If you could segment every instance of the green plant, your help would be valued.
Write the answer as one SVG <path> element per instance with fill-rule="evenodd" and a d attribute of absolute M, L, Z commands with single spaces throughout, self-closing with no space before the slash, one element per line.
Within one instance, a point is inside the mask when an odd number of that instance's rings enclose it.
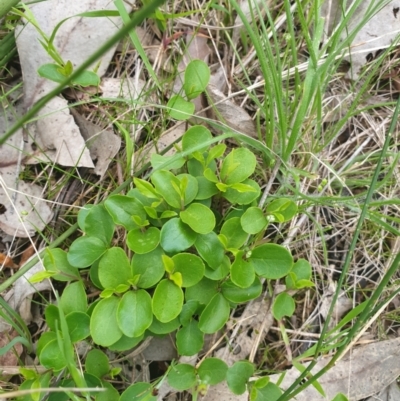
<path fill-rule="evenodd" d="M 115 351 L 131 349 L 150 335 L 163 335 L 177 330 L 176 343 L 179 355 L 191 356 L 202 350 L 205 334 L 215 333 L 223 328 L 233 308 L 260 296 L 265 279 L 270 289 L 274 280 L 285 278 L 287 290 L 275 298 L 272 310 L 277 320 L 294 313 L 294 302 L 289 290 L 313 286 L 310 280 L 311 268 L 306 260 L 298 260 L 295 264 L 289 251 L 282 246 L 262 241 L 263 235 L 270 222 L 287 222 L 298 212 L 294 201 L 280 198 L 270 201 L 264 210 L 256 205 L 262 191 L 256 181 L 251 179 L 257 164 L 256 157 L 249 149 L 242 147 L 227 152 L 225 144 L 206 146 L 212 137 L 210 131 L 202 126 L 192 126 L 182 137 L 182 153 L 171 158 L 157 159 L 149 179 L 134 178 L 134 187 L 125 195 L 111 195 L 103 204 L 86 206 L 78 213 L 78 224 L 84 234 L 73 242 L 67 253 L 59 248 L 47 250 L 44 259 L 45 272 L 33 279 L 38 280 L 48 277 L 70 283 L 65 289 L 57 306 L 49 305 L 46 310 L 46 320 L 50 330 L 41 337 L 38 348 L 39 361 L 47 368 L 58 372 L 66 367 L 71 371 L 71 362 L 60 344 L 76 343 L 91 336 L 94 344 Z M 178 390 L 205 391 L 206 387 L 226 379 L 233 392 L 239 394 L 245 391 L 249 379 L 253 374 L 253 365 L 243 361 L 229 368 L 220 360 L 208 357 L 197 367 L 184 364 L 172 364 L 167 375 L 169 383 Z M 93 348 L 90 360 L 101 360 L 101 369 L 88 368 L 90 364 L 87 358 L 85 378 L 96 376 L 98 384 L 106 385 L 104 379 L 111 371 L 105 354 Z M 93 285 L 101 290 L 100 297 L 88 306 L 84 280 L 81 276 L 90 280 Z M 126 230 L 125 244 L 115 244 L 113 240 L 116 227 Z M 143 383 L 129 387 L 120 399 L 128 399 L 136 390 L 143 392 Z M 255 395 L 266 386 L 271 389 L 272 384 L 255 382 L 252 391 Z M 64 330 L 59 330 L 63 315 L 66 323 Z M 153 387 L 146 384 L 146 391 L 151 392 Z"/>

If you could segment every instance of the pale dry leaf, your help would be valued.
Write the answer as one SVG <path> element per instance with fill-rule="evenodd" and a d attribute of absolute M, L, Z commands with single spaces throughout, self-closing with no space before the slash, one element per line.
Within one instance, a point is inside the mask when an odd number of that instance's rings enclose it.
<path fill-rule="evenodd" d="M 348 74 L 349 78 L 357 79 L 361 68 L 366 64 L 369 54 L 375 56 L 378 51 L 391 45 L 398 37 L 400 29 L 400 16 L 398 13 L 400 6 L 400 0 L 394 0 L 385 5 L 376 15 L 363 25 L 356 35 L 352 43 L 351 56 L 348 58 L 351 63 L 351 68 Z M 343 6 L 341 0 L 330 0 L 324 2 L 322 7 L 321 14 L 328 22 L 326 29 L 328 34 L 338 25 Z M 368 9 L 377 7 L 380 3 L 375 0 L 363 0 L 352 17 L 348 26 L 343 35 L 347 35 L 362 23 Z M 348 2 L 348 9 L 353 2 Z"/>
<path fill-rule="evenodd" d="M 57 163 L 63 166 L 85 167 L 94 168 L 94 165 L 81 133 L 70 112 L 67 101 L 59 97 L 55 97 L 48 102 L 39 112 L 39 118 L 37 122 L 29 126 L 30 133 L 34 137 L 38 147 L 42 152 L 36 156 L 29 158 L 27 163 L 37 163 L 40 161 Z"/>
<path fill-rule="evenodd" d="M 120 98 L 125 99 L 131 101 L 137 100 L 142 93 L 143 90 L 146 83 L 142 79 L 136 80 L 133 78 L 103 78 L 100 85 L 100 88 L 102 92 L 102 98 L 107 98 L 116 99 Z"/>
<path fill-rule="evenodd" d="M 318 381 L 327 396 L 323 397 L 313 386 L 309 386 L 293 398 L 293 400 L 300 401 L 321 401 L 332 400 L 338 393 L 342 393 L 346 395 L 350 401 L 356 401 L 373 395 L 379 392 L 393 382 L 400 373 L 400 337 L 392 340 L 377 342 L 355 348 L 349 354 L 334 365 L 328 372 L 318 379 Z M 293 382 L 300 376 L 299 370 L 294 367 L 287 371 L 280 386 L 284 390 L 290 387 Z M 328 364 L 330 359 L 325 358 L 317 362 L 316 366 L 310 372 L 315 375 L 317 372 Z M 269 376 L 271 381 L 275 383 L 282 377 L 279 374 Z M 306 367 L 307 363 L 302 366 Z"/>
<path fill-rule="evenodd" d="M 4 354 L 0 356 L 0 366 L 17 366 L 19 361 L 19 357 L 20 357 L 23 351 L 23 347 L 21 343 L 16 343 L 13 348 L 12 348 Z M 11 329 L 12 330 L 2 331 L 0 333 L 0 349 L 5 346 L 16 337 L 19 335 L 15 330 Z M 1 379 L 4 380 L 4 378 Z"/>
<path fill-rule="evenodd" d="M 249 394 L 247 391 L 240 395 L 234 395 L 227 385 L 226 380 L 222 382 L 209 388 L 207 394 L 202 399 L 202 401 L 249 401 Z"/>
<path fill-rule="evenodd" d="M 46 225 L 51 219 L 53 214 L 47 204 L 42 198 L 42 188 L 34 184 L 29 184 L 23 181 L 19 181 L 18 172 L 16 166 L 9 166 L 1 169 L 0 174 L 0 204 L 4 206 L 5 212 L 0 215 L 0 229 L 10 235 L 14 235 L 18 237 L 26 237 L 33 236 L 38 231 L 43 230 Z"/>
<path fill-rule="evenodd" d="M 102 177 L 106 173 L 110 163 L 120 148 L 121 144 L 121 138 L 117 136 L 111 128 L 102 129 L 97 125 L 89 121 L 74 110 L 72 113 L 83 137 L 86 141 L 86 145 L 89 149 L 91 158 L 95 163 L 94 173 Z"/>
<path fill-rule="evenodd" d="M 4 298 L 11 308 L 18 312 L 27 325 L 31 320 L 32 316 L 31 313 L 31 296 L 37 292 L 48 290 L 52 289 L 50 281 L 46 279 L 38 283 L 33 284 L 28 281 L 35 274 L 44 270 L 41 260 L 26 273 L 15 282 L 13 287 L 8 291 Z"/>
<path fill-rule="evenodd" d="M 210 84 L 207 89 L 207 93 L 210 100 L 211 110 L 213 115 L 212 118 L 221 122 L 236 131 L 247 135 L 251 137 L 257 138 L 256 124 L 247 112 L 241 107 L 237 105 L 231 100 L 226 97 L 218 88 Z"/>
<path fill-rule="evenodd" d="M 396 380 L 378 394 L 370 397 L 365 401 L 399 401 L 400 399 L 400 390 Z"/>

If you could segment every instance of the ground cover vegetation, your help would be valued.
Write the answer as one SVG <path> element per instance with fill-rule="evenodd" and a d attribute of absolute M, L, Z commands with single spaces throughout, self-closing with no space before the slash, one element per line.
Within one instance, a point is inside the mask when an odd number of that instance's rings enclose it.
<path fill-rule="evenodd" d="M 354 39 L 383 10 L 396 18 L 399 10 L 389 2 L 326 2 L 315 0 L 252 2 L 145 2 L 136 9 L 119 0 L 57 17 L 51 28 L 45 25 L 35 5 L 12 1 L 1 7 L 0 76 L 3 121 L 0 134 L 1 324 L 0 348 L 1 396 L 21 400 L 218 400 L 363 399 L 388 388 L 400 373 L 400 364 L 383 365 L 384 356 L 398 354 L 390 348 L 360 348 L 367 340 L 394 347 L 398 331 L 399 196 L 398 189 L 398 48 L 396 39 L 373 46 L 359 58 Z M 103 26 L 104 21 L 123 21 L 97 50 L 84 48 L 81 64 L 60 45 L 63 37 L 71 38 L 74 18 Z M 88 131 L 87 120 L 100 129 L 80 145 L 69 130 L 60 146 L 56 143 L 67 122 L 57 116 L 56 133 L 42 123 L 65 108 L 82 131 Z M 30 72 L 24 54 L 23 30 L 30 27 L 47 59 L 40 59 Z M 360 355 L 371 356 L 371 365 L 383 376 L 371 385 Z M 36 221 L 30 219 L 29 203 L 34 198 L 44 203 Z M 12 195 L 30 191 L 35 185 L 38 189 L 25 204 Z M 72 153 L 76 147 L 79 156 L 69 164 L 57 154 Z M 112 78 L 118 89 L 115 96 L 105 88 Z M 48 141 L 40 140 L 40 128 L 54 136 Z M 99 142 L 116 151 L 103 156 Z M 48 107 L 54 99 L 63 99 L 54 110 Z M 105 66 L 106 51 L 116 45 Z M 11 148 L 17 159 L 5 159 Z"/>

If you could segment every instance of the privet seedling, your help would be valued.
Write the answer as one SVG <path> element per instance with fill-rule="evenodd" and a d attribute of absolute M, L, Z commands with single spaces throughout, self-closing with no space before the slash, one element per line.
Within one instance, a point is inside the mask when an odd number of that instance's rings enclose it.
<path fill-rule="evenodd" d="M 48 277 L 69 283 L 63 292 L 57 305 L 48 305 L 45 315 L 49 330 L 39 340 L 37 351 L 41 365 L 56 372 L 67 368 L 70 373 L 59 383 L 61 387 L 84 384 L 105 388 L 106 392 L 95 395 L 96 400 L 155 400 L 153 393 L 160 383 L 134 383 L 119 396 L 107 379 L 115 376 L 120 372 L 111 366 L 105 352 L 98 347 L 119 353 L 131 349 L 150 336 L 162 336 L 176 331 L 176 345 L 179 356 L 192 356 L 202 351 L 205 335 L 223 330 L 233 309 L 260 296 L 265 280 L 271 289 L 278 278 L 286 284 L 286 290 L 276 296 L 272 308 L 273 315 L 279 321 L 295 312 L 295 303 L 290 291 L 312 286 L 310 264 L 302 258 L 294 262 L 292 255 L 285 247 L 266 241 L 263 236 L 269 224 L 287 222 L 297 213 L 296 204 L 289 199 L 278 198 L 270 201 L 264 209 L 256 205 L 262 192 L 259 185 L 253 178 L 257 163 L 255 154 L 244 146 L 228 150 L 225 144 L 207 145 L 212 142 L 212 133 L 203 126 L 191 126 L 182 138 L 181 151 L 173 159 L 161 156 L 152 159 L 153 172 L 148 179 L 134 178 L 132 187 L 126 195 L 110 195 L 103 204 L 88 205 L 78 213 L 78 223 L 83 235 L 74 241 L 67 252 L 61 249 L 47 249 L 44 259 L 45 272 L 34 278 L 38 280 Z M 224 379 L 234 394 L 243 394 L 248 388 L 252 400 L 275 399 L 281 394 L 280 389 L 265 378 L 254 380 L 254 365 L 247 361 L 240 361 L 229 367 L 218 358 L 206 358 L 197 366 L 173 363 L 166 374 L 169 384 L 177 390 L 192 390 L 193 399 Z M 84 378 L 79 378 L 72 366 L 73 345 L 89 338 L 93 347 L 86 356 Z M 189 99 L 200 92 L 208 78 L 200 83 L 186 75 L 184 88 Z M 101 294 L 89 304 L 86 293 L 87 279 Z M 40 387 L 39 378 L 31 376 L 29 383 Z M 115 229 L 124 242 L 115 242 Z"/>

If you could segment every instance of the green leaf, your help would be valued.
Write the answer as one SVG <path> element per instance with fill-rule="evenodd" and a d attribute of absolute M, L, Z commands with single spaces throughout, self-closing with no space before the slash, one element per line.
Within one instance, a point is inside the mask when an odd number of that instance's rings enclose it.
<path fill-rule="evenodd" d="M 118 285 L 123 284 L 128 284 L 128 280 L 132 278 L 131 268 L 128 257 L 123 249 L 119 247 L 114 247 L 107 250 L 99 262 L 98 275 L 99 280 L 103 287 L 109 289 L 115 289 Z"/>
<path fill-rule="evenodd" d="M 256 381 L 253 385 L 251 389 L 250 396 L 250 401 L 266 401 L 264 400 L 273 401 L 277 401 L 282 394 L 282 392 L 279 387 L 275 384 L 270 382 L 262 386 L 259 383 L 262 379 Z"/>
<path fill-rule="evenodd" d="M 135 347 L 142 341 L 144 336 L 136 337 L 137 338 L 128 337 L 124 335 L 122 335 L 122 337 L 116 342 L 110 346 L 108 348 L 112 351 L 117 352 L 121 352 L 129 350 L 131 350 Z"/>
<path fill-rule="evenodd" d="M 46 248 L 44 257 L 43 262 L 46 271 L 53 273 L 52 278 L 59 281 L 66 281 L 79 280 L 80 276 L 79 272 L 76 267 L 72 266 L 69 262 L 67 257 L 67 253 L 61 249 L 57 248 L 52 249 Z"/>
<path fill-rule="evenodd" d="M 199 146 L 207 142 L 212 139 L 212 135 L 210 131 L 205 127 L 201 125 L 196 125 L 189 128 L 185 133 L 182 138 L 182 150 L 187 151 Z M 202 152 L 206 151 L 207 147 L 206 145 L 205 147 L 197 150 L 197 151 Z"/>
<path fill-rule="evenodd" d="M 233 217 L 226 221 L 223 225 L 220 231 L 220 234 L 224 235 L 227 241 L 227 248 L 231 248 L 238 249 L 246 242 L 248 235 L 242 228 L 239 217 Z"/>
<path fill-rule="evenodd" d="M 113 220 L 116 224 L 124 226 L 127 230 L 131 230 L 138 227 L 137 226 L 132 219 L 133 215 L 139 216 L 142 220 L 146 220 L 146 213 L 143 207 L 139 202 L 132 198 L 128 196 L 122 195 L 112 195 L 105 200 L 104 204 L 108 212 L 111 216 Z"/>
<path fill-rule="evenodd" d="M 244 251 L 240 251 L 235 255 L 235 259 L 231 267 L 231 279 L 233 283 L 242 288 L 247 288 L 251 286 L 255 279 L 255 273 L 253 265 L 251 261 L 247 261 L 243 259 Z"/>
<path fill-rule="evenodd" d="M 95 376 L 101 379 L 104 376 L 109 372 L 110 368 L 109 362 L 108 358 L 105 353 L 98 349 L 93 349 L 88 352 L 86 357 L 85 364 L 85 368 L 86 372 Z"/>
<path fill-rule="evenodd" d="M 55 340 L 50 341 L 44 346 L 39 355 L 39 360 L 41 365 L 48 369 L 52 369 L 57 372 L 63 369 L 68 365 L 59 347 L 57 339 L 53 339 Z"/>
<path fill-rule="evenodd" d="M 171 367 L 167 377 L 169 385 L 179 391 L 187 390 L 193 387 L 196 383 L 196 374 L 195 369 L 192 365 L 186 364 L 178 364 Z"/>
<path fill-rule="evenodd" d="M 119 401 L 156 401 L 157 397 L 152 395 L 153 388 L 151 384 L 142 382 L 138 382 L 128 387 L 122 394 Z"/>
<path fill-rule="evenodd" d="M 203 382 L 209 385 L 215 385 L 225 380 L 228 368 L 227 364 L 219 358 L 206 358 L 201 364 L 198 369 L 198 374 L 202 382 Z"/>
<path fill-rule="evenodd" d="M 269 203 L 266 209 L 266 213 L 274 215 L 278 213 L 278 214 L 282 216 L 282 223 L 290 220 L 297 214 L 298 210 L 296 203 L 289 199 L 283 198 L 279 198 Z"/>
<path fill-rule="evenodd" d="M 256 276 L 253 283 L 249 287 L 245 288 L 241 288 L 237 286 L 230 280 L 223 283 L 221 287 L 222 295 L 229 301 L 237 304 L 244 303 L 256 298 L 261 295 L 262 289 L 262 285 L 260 279 Z"/>
<path fill-rule="evenodd" d="M 180 272 L 182 276 L 182 287 L 190 287 L 196 284 L 203 278 L 204 274 L 205 267 L 203 261 L 197 256 L 193 254 L 187 253 L 180 253 L 173 256 L 172 260 L 174 264 L 174 273 Z"/>
<path fill-rule="evenodd" d="M 162 168 L 166 170 L 178 169 L 182 167 L 185 163 L 185 158 L 174 155 L 168 156 L 162 155 L 156 154 L 158 153 L 153 153 L 151 156 L 151 165 L 154 171 L 155 170 Z"/>
<path fill-rule="evenodd" d="M 222 143 L 216 145 L 209 150 L 207 157 L 206 165 L 209 165 L 213 159 L 215 159 L 221 157 L 224 153 L 226 149 L 226 145 Z"/>
<path fill-rule="evenodd" d="M 254 373 L 254 366 L 250 362 L 244 361 L 237 361 L 228 369 L 226 377 L 227 382 L 228 386 L 233 393 L 237 395 L 243 394 L 246 390 L 246 385 L 249 379 Z"/>
<path fill-rule="evenodd" d="M 153 312 L 156 317 L 160 322 L 165 323 L 170 321 L 177 317 L 180 313 L 182 309 L 183 301 L 183 294 L 182 289 L 169 280 L 165 279 L 159 282 L 155 290 L 153 297 L 152 304 Z"/>
<path fill-rule="evenodd" d="M 290 295 L 285 292 L 281 292 L 283 293 L 278 294 L 274 301 L 272 311 L 275 319 L 280 320 L 285 316 L 289 317 L 293 315 L 295 308 L 295 303 L 293 299 Z"/>
<path fill-rule="evenodd" d="M 204 61 L 200 60 L 192 60 L 187 66 L 185 71 L 184 78 L 184 83 L 183 88 L 188 99 L 193 99 L 200 95 L 203 91 L 204 92 L 208 84 L 210 77 L 210 70 L 208 66 Z"/>
<path fill-rule="evenodd" d="M 151 176 L 151 180 L 157 191 L 165 200 L 169 205 L 176 209 L 180 209 L 183 204 L 183 200 L 180 195 L 175 188 L 180 186 L 180 182 L 178 178 L 169 171 L 165 170 L 156 170 Z"/>
<path fill-rule="evenodd" d="M 199 254 L 206 262 L 212 269 L 217 269 L 221 265 L 224 258 L 225 253 L 223 244 L 220 241 L 216 233 L 212 231 L 212 232 L 198 236 L 194 244 L 196 249 Z"/>
<path fill-rule="evenodd" d="M 77 220 L 79 228 L 83 231 L 84 231 L 84 226 L 85 220 L 91 208 L 92 208 L 96 205 L 92 204 L 87 204 L 79 210 Z"/>
<path fill-rule="evenodd" d="M 160 230 L 155 227 L 150 227 L 146 229 L 137 228 L 132 230 L 128 233 L 126 242 L 129 248 L 137 254 L 143 254 L 148 253 L 154 250 L 159 245 L 160 241 Z"/>
<path fill-rule="evenodd" d="M 177 253 L 185 250 L 192 246 L 197 238 L 197 234 L 188 226 L 182 222 L 180 218 L 172 218 L 171 220 L 167 221 L 164 225 L 161 230 L 161 234 L 160 241 L 162 247 L 166 252 L 173 253 Z"/>
<path fill-rule="evenodd" d="M 107 249 L 107 245 L 99 238 L 95 237 L 84 236 L 76 239 L 71 245 L 68 252 L 67 257 L 69 263 L 73 266 L 80 268 L 84 268 L 90 266 L 105 253 Z"/>
<path fill-rule="evenodd" d="M 153 319 L 152 305 L 150 295 L 144 290 L 139 290 L 135 291 L 130 291 L 124 294 L 119 303 L 117 314 L 117 319 L 119 327 L 123 333 L 125 335 L 129 337 L 140 337 L 151 324 Z"/>
<path fill-rule="evenodd" d="M 57 329 L 56 325 L 56 321 L 59 321 L 59 311 L 57 306 L 51 304 L 46 307 L 45 312 L 45 316 L 46 322 L 48 326 L 51 330 L 55 332 Z"/>
<path fill-rule="evenodd" d="M 342 393 L 338 393 L 334 398 L 332 401 L 349 401 L 347 397 L 343 394 Z"/>
<path fill-rule="evenodd" d="M 72 81 L 73 85 L 78 85 L 83 87 L 94 86 L 98 86 L 100 83 L 100 78 L 95 72 L 87 70 L 85 70 L 75 78 Z"/>
<path fill-rule="evenodd" d="M 184 198 L 184 203 L 183 201 L 184 206 L 188 205 L 190 203 L 196 198 L 198 191 L 198 183 L 196 179 L 196 178 L 189 174 L 184 173 L 186 174 L 180 174 L 175 177 L 180 181 L 180 187 L 185 188 L 183 192 Z"/>
<path fill-rule="evenodd" d="M 196 200 L 201 200 L 208 199 L 217 194 L 219 191 L 215 183 L 212 182 L 208 180 L 203 176 L 197 176 L 196 179 L 198 183 L 198 192 L 196 196 Z"/>
<path fill-rule="evenodd" d="M 70 335 L 70 339 L 72 343 L 75 343 L 81 341 L 86 338 L 90 335 L 90 317 L 86 313 L 82 312 L 75 311 L 70 313 L 66 316 L 66 320 L 68 327 L 68 331 Z"/>
<path fill-rule="evenodd" d="M 246 179 L 252 174 L 253 174 L 256 166 L 256 158 L 254 154 L 246 148 L 242 147 L 241 148 L 233 149 L 226 157 L 223 161 L 220 173 L 220 178 L 223 183 L 228 184 L 233 184 L 242 182 Z"/>
<path fill-rule="evenodd" d="M 241 192 L 234 189 L 230 187 L 222 194 L 223 197 L 233 204 L 246 205 L 250 204 L 260 196 L 261 190 L 259 186 L 255 181 L 250 179 L 246 179 L 241 183 L 250 186 L 254 189 L 254 192 Z"/>
<path fill-rule="evenodd" d="M 173 95 L 167 103 L 167 107 L 170 117 L 177 120 L 182 121 L 189 119 L 194 114 L 195 108 L 194 103 L 189 102 L 185 100 L 185 99 L 178 95 Z"/>
<path fill-rule="evenodd" d="M 187 209 L 180 212 L 180 216 L 182 221 L 188 225 L 194 231 L 200 234 L 207 234 L 211 232 L 214 228 L 216 223 L 215 217 L 212 211 L 207 207 L 201 204 L 197 203 L 191 203 Z"/>
<path fill-rule="evenodd" d="M 136 178 L 134 178 L 134 183 L 136 187 L 136 188 L 141 194 L 147 198 L 154 199 L 158 199 L 161 197 L 160 196 L 151 183 L 142 179 Z M 131 193 L 129 193 L 129 196 L 132 197 Z"/>
<path fill-rule="evenodd" d="M 311 265 L 310 264 L 307 260 L 303 259 L 298 259 L 293 265 L 293 266 L 290 272 L 295 274 L 297 280 L 310 280 L 312 271 Z"/>
<path fill-rule="evenodd" d="M 189 324 L 179 330 L 176 335 L 176 343 L 179 355 L 192 356 L 199 352 L 203 348 L 204 342 L 204 334 L 198 327 L 198 323 L 196 320 L 192 320 Z"/>
<path fill-rule="evenodd" d="M 206 305 L 213 296 L 217 293 L 218 283 L 207 278 L 203 278 L 199 283 L 192 287 L 187 288 L 185 291 L 185 298 L 187 301 L 192 300 L 198 301 L 201 305 Z"/>
<path fill-rule="evenodd" d="M 133 272 L 133 276 L 139 275 L 139 279 L 136 285 L 141 288 L 148 288 L 152 287 L 159 282 L 164 275 L 165 272 L 164 267 L 162 260 L 163 250 L 159 247 L 151 252 L 142 255 L 138 254 L 134 255 L 131 263 Z"/>
<path fill-rule="evenodd" d="M 200 305 L 198 301 L 194 300 L 189 300 L 183 305 L 182 310 L 179 316 L 179 319 L 182 325 L 183 326 L 187 326 L 191 320 L 193 316 L 197 311 Z"/>
<path fill-rule="evenodd" d="M 250 259 L 253 262 L 255 270 L 257 274 L 268 279 L 276 279 L 281 278 L 288 274 L 292 268 L 293 264 L 293 260 L 292 256 L 288 250 L 282 246 L 274 244 L 263 244 L 253 249 Z"/>
<path fill-rule="evenodd" d="M 212 334 L 216 332 L 222 328 L 225 324 L 229 318 L 230 310 L 229 302 L 218 292 L 210 301 L 206 306 L 200 316 L 199 322 L 199 326 L 200 330 L 207 334 Z"/>
<path fill-rule="evenodd" d="M 151 325 L 148 329 L 150 332 L 158 335 L 162 335 L 166 334 L 171 333 L 177 329 L 180 325 L 180 322 L 178 318 L 176 318 L 168 322 L 164 323 L 161 322 L 155 318 L 153 318 L 153 321 Z"/>
<path fill-rule="evenodd" d="M 65 315 L 67 315 L 72 312 L 78 311 L 79 312 L 86 312 L 88 304 L 87 303 L 87 298 L 84 286 L 81 280 L 70 284 L 65 287 L 61 296 L 60 301 L 60 305 Z"/>
<path fill-rule="evenodd" d="M 60 72 L 60 66 L 56 64 L 50 64 L 52 63 L 48 64 L 45 64 L 39 67 L 37 73 L 43 78 L 45 78 L 50 80 L 54 82 L 61 83 L 66 79 L 66 76 Z"/>
<path fill-rule="evenodd" d="M 95 343 L 104 347 L 108 347 L 116 342 L 121 338 L 123 334 L 118 325 L 117 318 L 117 311 L 119 303 L 119 298 L 114 296 L 100 300 L 96 305 L 91 316 L 90 325 L 90 330 L 92 338 Z"/>
<path fill-rule="evenodd" d="M 240 221 L 243 229 L 246 233 L 251 234 L 256 234 L 262 231 L 266 226 L 268 222 L 263 213 L 261 209 L 257 207 L 249 207 L 241 217 Z"/>
<path fill-rule="evenodd" d="M 104 244 L 109 245 L 113 236 L 114 232 L 114 222 L 112 218 L 103 205 L 94 205 L 89 211 L 85 219 L 84 224 L 84 230 L 87 235 L 92 237 L 96 237 L 102 240 Z"/>
<path fill-rule="evenodd" d="M 230 264 L 229 256 L 225 255 L 222 261 L 222 262 L 217 269 L 213 269 L 207 266 L 206 267 L 204 275 L 208 278 L 212 280 L 221 280 L 227 277 L 227 276 L 230 272 L 231 262 Z"/>

